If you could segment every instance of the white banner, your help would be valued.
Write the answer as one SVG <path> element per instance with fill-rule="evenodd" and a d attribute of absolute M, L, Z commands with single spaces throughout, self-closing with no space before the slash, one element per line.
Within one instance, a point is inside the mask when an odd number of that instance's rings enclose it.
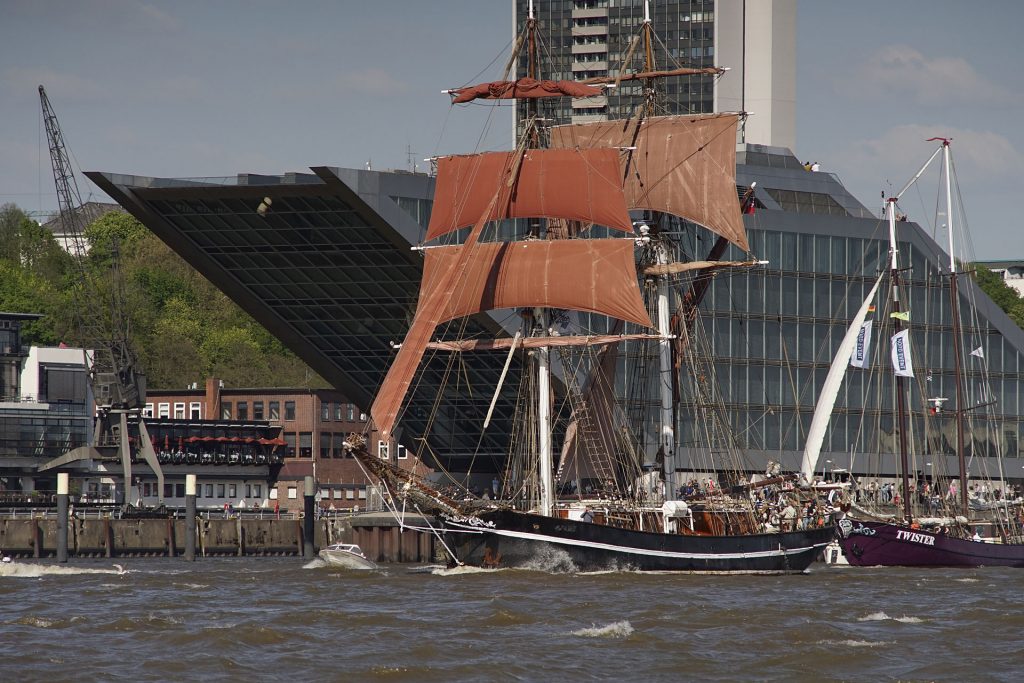
<path fill-rule="evenodd" d="M 853 352 L 850 359 L 850 365 L 854 367 L 865 368 L 869 365 L 869 359 L 873 320 L 869 320 L 862 323 L 857 336 Z"/>
<path fill-rule="evenodd" d="M 904 330 L 892 336 L 891 343 L 891 354 L 893 367 L 896 376 L 909 377 L 913 377 L 913 371 L 910 348 L 909 335 L 909 330 Z"/>

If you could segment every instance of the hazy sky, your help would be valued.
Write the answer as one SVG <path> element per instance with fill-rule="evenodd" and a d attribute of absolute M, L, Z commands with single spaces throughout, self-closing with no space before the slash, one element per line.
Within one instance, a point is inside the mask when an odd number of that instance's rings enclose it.
<path fill-rule="evenodd" d="M 44 84 L 80 169 L 184 177 L 304 171 L 313 165 L 401 169 L 430 155 L 506 147 L 510 132 L 510 108 L 475 105 L 452 108 L 442 89 L 499 77 L 510 44 L 512 0 L 0 0 L 0 202 L 14 202 L 28 211 L 53 210 L 56 202 L 36 87 Z M 797 156 L 836 174 L 869 209 L 880 206 L 880 191 L 898 189 L 932 153 L 931 136 L 950 136 L 977 259 L 1024 258 L 1017 180 L 1024 174 L 1024 51 L 1021 47 L 1024 3 L 1017 0 L 799 0 L 797 14 Z M 908 192 L 902 204 L 914 220 L 931 222 L 935 210 L 934 186 Z M 106 197 L 81 178 L 82 196 Z"/>

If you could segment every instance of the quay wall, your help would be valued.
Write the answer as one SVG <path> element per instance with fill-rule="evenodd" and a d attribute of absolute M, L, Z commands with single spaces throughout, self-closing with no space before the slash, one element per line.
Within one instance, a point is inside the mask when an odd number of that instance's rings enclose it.
<path fill-rule="evenodd" d="M 107 516 L 75 517 L 68 524 L 68 557 L 172 557 L 185 555 L 186 520 L 169 518 L 145 519 L 114 518 Z M 379 563 L 426 563 L 439 561 L 441 545 L 433 535 L 402 528 L 390 513 L 363 513 L 354 515 L 320 518 L 314 524 L 314 546 L 316 550 L 335 542 L 355 543 L 361 547 L 367 557 Z M 207 556 L 301 556 L 304 545 L 302 518 L 201 517 L 196 519 L 196 554 L 199 558 Z M 55 558 L 57 547 L 57 521 L 53 513 L 28 516 L 0 517 L 0 555 L 16 558 Z M 405 524 L 423 528 L 428 520 L 416 515 L 406 515 Z"/>

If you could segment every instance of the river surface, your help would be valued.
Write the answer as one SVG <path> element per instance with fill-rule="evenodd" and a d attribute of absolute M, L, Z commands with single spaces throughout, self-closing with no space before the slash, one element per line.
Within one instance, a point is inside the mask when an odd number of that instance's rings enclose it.
<path fill-rule="evenodd" d="M 534 570 L 433 570 L 393 564 L 376 571 L 346 571 L 294 558 L 223 558 L 187 563 L 180 559 L 119 560 L 122 570 L 108 560 L 74 561 L 65 565 L 26 561 L 0 565 L 0 681 L 389 681 L 680 681 L 823 680 L 1024 681 L 1024 571 L 1008 569 L 948 570 L 814 567 L 802 576 L 743 576 L 616 573 L 579 574 Z"/>

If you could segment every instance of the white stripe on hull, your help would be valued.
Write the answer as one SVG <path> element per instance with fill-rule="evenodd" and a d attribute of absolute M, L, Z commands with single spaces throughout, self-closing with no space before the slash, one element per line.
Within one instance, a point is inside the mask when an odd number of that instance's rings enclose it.
<path fill-rule="evenodd" d="M 749 559 L 799 554 L 826 546 L 825 542 L 800 548 L 771 550 L 745 553 L 691 553 L 645 549 L 554 536 L 490 528 L 482 532 L 519 539 L 545 542 L 558 545 L 567 545 L 590 548 L 619 553 L 681 559 L 721 560 L 726 559 Z M 480 532 L 479 526 L 475 528 L 449 523 L 449 525 L 472 531 Z"/>

